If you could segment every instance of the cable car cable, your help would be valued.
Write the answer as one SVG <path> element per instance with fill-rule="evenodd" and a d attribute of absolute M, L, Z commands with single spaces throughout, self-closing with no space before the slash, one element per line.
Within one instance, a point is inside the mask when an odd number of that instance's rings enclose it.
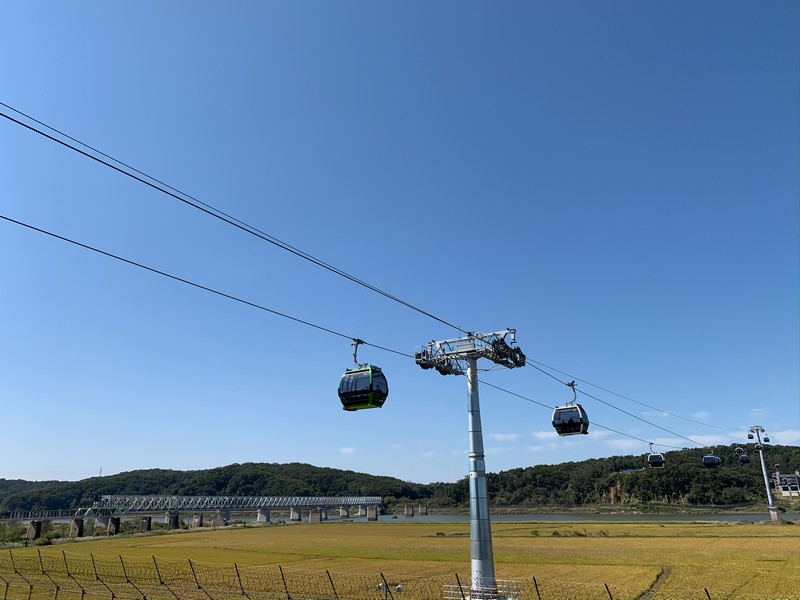
<path fill-rule="evenodd" d="M 59 240 L 145 270 L 191 286 L 272 314 L 347 339 L 353 340 L 354 345 L 365 345 L 413 359 L 413 355 L 405 353 L 383 346 L 371 343 L 316 324 L 232 295 L 140 263 L 66 237 L 0 214 L 1 219 Z M 482 380 L 483 384 L 549 409 L 549 406 Z M 599 426 L 634 439 L 640 439 L 606 427 Z M 354 361 L 357 356 L 354 352 Z"/>
<path fill-rule="evenodd" d="M 484 380 L 479 379 L 479 383 L 483 385 L 488 386 L 531 403 L 538 405 L 548 410 L 552 410 L 552 407 L 543 403 L 539 402 L 521 394 L 508 390 L 496 385 L 489 383 Z M 662 444 L 643 439 L 624 432 L 619 431 L 609 427 L 595 423 L 592 424 L 596 426 L 635 440 L 661 447 L 671 448 L 680 450 L 683 447 L 674 446 L 667 444 Z"/>
<path fill-rule="evenodd" d="M 730 428 L 722 427 L 698 421 L 672 413 L 650 405 L 613 391 L 598 385 L 537 361 L 533 360 L 528 357 L 526 362 L 534 366 L 532 363 L 535 363 L 556 372 L 616 396 L 667 415 L 700 425 L 717 429 L 728 431 L 740 431 L 742 428 Z"/>
<path fill-rule="evenodd" d="M 630 412 L 620 408 L 593 395 L 582 390 L 578 390 L 582 394 L 616 410 L 656 428 L 689 441 L 694 444 L 702 447 L 704 445 L 699 442 L 651 422 Z M 525 364 L 529 364 L 535 369 L 547 375 L 553 379 L 564 385 L 568 385 L 567 383 L 562 381 L 534 364 L 528 363 Z"/>
<path fill-rule="evenodd" d="M 317 324 L 287 314 L 215 289 L 120 256 L 23 222 L 1 214 L 0 218 L 9 222 L 102 255 L 211 293 L 298 323 L 350 340 L 359 339 Z M 583 394 L 647 424 L 689 441 L 699 446 L 705 446 L 692 439 L 652 423 L 615 406 L 581 390 Z M 483 384 L 551 410 L 550 406 L 485 381 L 481 380 Z M 409 358 L 414 359 L 413 355 L 376 344 L 360 340 L 361 344 Z M 614 430 L 606 426 L 597 425 L 620 434 L 642 442 L 640 438 Z M 554 376 L 534 366 L 538 370 L 565 385 L 567 385 Z M 666 447 L 674 447 L 664 444 L 655 444 Z"/>
<path fill-rule="evenodd" d="M 615 406 L 614 405 L 588 393 L 584 391 L 580 390 L 581 393 L 616 410 L 654 427 L 693 443 L 699 446 L 704 446 L 704 444 L 675 432 L 651 422 L 625 410 Z"/>
<path fill-rule="evenodd" d="M 71 239 L 0 214 L 0 218 L 7 221 L 85 249 L 168 278 L 246 305 L 337 336 L 352 340 L 353 337 L 326 327 L 287 314 L 215 289 L 171 274 L 160 270 Z M 413 355 L 364 341 L 360 341 L 362 344 L 413 359 Z"/>
<path fill-rule="evenodd" d="M 11 107 L 4 103 L 0 103 L 5 106 L 66 137 L 85 147 L 90 149 L 135 172 L 133 173 L 89 153 L 0 111 L 0 116 L 97 162 L 169 196 L 204 213 L 250 234 L 372 291 L 465 334 L 468 332 L 459 327 L 373 285 L 317 258 L 218 209 L 166 184 L 155 178 L 83 143 Z"/>
<path fill-rule="evenodd" d="M 132 171 L 141 177 L 112 164 L 0 111 L 0 115 L 12 122 L 21 126 L 97 162 L 224 222 L 240 229 L 327 270 L 446 325 L 466 334 L 464 329 L 430 313 L 311 255 L 239 219 L 128 164 L 47 124 L 1 101 L 0 105 Z M 739 431 L 741 428 L 728 428 L 701 422 L 669 412 L 636 400 L 542 363 L 529 358 L 526 363 L 561 383 L 559 379 L 546 371 L 537 367 L 534 363 L 611 394 L 670 416 L 707 427 L 730 431 Z M 606 404 L 655 427 L 693 442 L 697 442 L 654 424 L 586 393 L 581 391 L 586 395 Z M 391 349 L 380 348 L 397 354 L 408 355 Z M 169 277 L 175 277 L 153 269 L 153 271 Z M 39 229 L 32 227 L 30 228 L 59 237 Z M 114 257 L 132 264 L 137 264 L 118 257 Z M 206 289 L 189 281 L 185 282 Z M 62 238 L 78 245 L 84 245 Z M 281 315 L 287 318 L 295 319 L 287 315 Z M 306 323 L 314 327 L 319 327 L 313 324 Z M 210 289 L 215 293 L 223 294 Z"/>
<path fill-rule="evenodd" d="M 130 177 L 192 207 L 255 236 L 297 256 L 420 313 L 463 333 L 468 333 L 464 329 L 430 313 L 317 258 L 210 205 L 104 152 L 5 103 L 0 101 L 0 105 L 120 165 L 150 180 L 146 180 L 79 149 L 40 130 L 1 112 L 0 115 L 11 121 L 98 162 L 120 173 Z M 674 417 L 706 427 L 730 431 L 737 431 L 741 428 L 727 428 L 701 422 L 669 412 L 636 400 L 537 361 L 528 359 L 528 364 L 535 363 L 601 390 L 627 400 Z M 540 369 L 543 373 L 551 375 Z"/>
<path fill-rule="evenodd" d="M 511 391 L 498 386 L 479 379 L 479 382 L 483 385 L 491 387 L 508 394 L 519 398 L 542 407 L 548 410 L 552 410 L 552 407 L 545 404 L 532 399 L 520 394 Z"/>

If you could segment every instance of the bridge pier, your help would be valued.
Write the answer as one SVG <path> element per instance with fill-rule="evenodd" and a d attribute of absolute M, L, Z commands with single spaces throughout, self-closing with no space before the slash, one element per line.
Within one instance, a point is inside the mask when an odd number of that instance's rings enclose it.
<path fill-rule="evenodd" d="M 141 516 L 140 519 L 140 524 L 139 529 L 143 532 L 148 532 L 152 530 L 152 517 L 148 516 Z"/>
<path fill-rule="evenodd" d="M 367 520 L 370 521 L 377 521 L 378 519 L 378 507 L 376 506 L 368 506 L 367 509 Z"/>
<path fill-rule="evenodd" d="M 168 526 L 168 529 L 172 530 L 180 528 L 180 515 L 178 512 L 170 511 L 165 514 L 166 516 L 165 522 Z"/>
<path fill-rule="evenodd" d="M 405 506 L 405 517 L 414 517 L 414 509 L 413 505 L 410 504 Z"/>
<path fill-rule="evenodd" d="M 73 518 L 70 526 L 69 537 L 75 538 L 75 537 L 79 538 L 84 536 L 84 518 L 80 517 Z"/>
<path fill-rule="evenodd" d="M 357 514 L 358 517 L 366 517 L 367 515 L 367 510 L 365 505 L 359 505 L 358 511 Z"/>
<path fill-rule="evenodd" d="M 271 518 L 270 509 L 268 508 L 259 508 L 258 511 L 256 521 L 260 523 L 264 522 L 269 523 Z"/>
<path fill-rule="evenodd" d="M 203 526 L 203 515 L 204 514 L 201 513 L 193 515 L 192 522 L 192 527 L 195 528 L 202 528 Z"/>
<path fill-rule="evenodd" d="M 350 514 L 350 507 L 348 506 L 341 506 L 340 509 L 340 518 L 349 518 Z"/>
<path fill-rule="evenodd" d="M 111 536 L 119 534 L 121 530 L 121 521 L 120 517 L 110 517 L 109 522 L 107 528 L 107 535 Z"/>
<path fill-rule="evenodd" d="M 290 508 L 290 521 L 296 522 L 301 521 L 302 517 L 301 516 L 301 511 L 299 507 L 294 506 Z"/>
<path fill-rule="evenodd" d="M 427 516 L 428 514 L 428 508 L 426 504 L 419 504 L 418 509 L 418 514 L 421 516 Z"/>
<path fill-rule="evenodd" d="M 41 537 L 42 524 L 42 520 L 31 520 L 27 528 L 27 540 L 35 540 Z"/>
<path fill-rule="evenodd" d="M 320 523 L 322 520 L 322 513 L 321 509 L 317 508 L 312 508 L 309 513 L 309 523 Z"/>

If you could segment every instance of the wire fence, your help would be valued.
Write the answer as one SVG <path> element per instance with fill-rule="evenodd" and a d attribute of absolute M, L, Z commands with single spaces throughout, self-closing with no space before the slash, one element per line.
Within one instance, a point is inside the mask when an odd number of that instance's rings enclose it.
<path fill-rule="evenodd" d="M 253 566 L 249 565 L 203 563 L 186 560 L 140 557 L 51 554 L 14 554 L 10 551 L 0 554 L 0 600 L 477 600 L 719 600 L 723 599 L 770 600 L 791 600 L 787 597 L 715 595 L 707 590 L 663 590 L 653 587 L 625 588 L 601 582 L 584 583 L 532 578 L 510 582 L 500 581 L 491 589 L 470 589 L 470 582 L 454 573 L 452 577 L 399 577 L 388 574 L 351 574 L 289 569 L 272 565 Z"/>

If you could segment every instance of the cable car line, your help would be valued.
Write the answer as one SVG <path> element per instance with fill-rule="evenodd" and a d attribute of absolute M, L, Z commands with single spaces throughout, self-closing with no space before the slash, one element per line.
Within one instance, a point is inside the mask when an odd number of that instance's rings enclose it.
<path fill-rule="evenodd" d="M 616 410 L 656 428 L 691 442 L 696 445 L 703 447 L 706 446 L 701 443 L 649 421 L 630 412 L 616 406 L 582 390 L 579 390 L 582 394 Z M 564 385 L 568 385 L 567 382 L 562 381 L 529 361 L 527 363 L 537 370 L 545 374 L 555 380 Z"/>
<path fill-rule="evenodd" d="M 484 380 L 479 379 L 479 383 L 493 388 L 531 403 L 551 411 L 552 407 L 543 403 L 523 395 L 503 388 L 494 384 L 489 383 Z M 604 425 L 594 423 L 595 426 L 647 444 L 652 444 L 661 447 L 671 448 L 680 450 L 683 449 L 682 447 L 652 442 L 643 439 L 624 432 L 619 431 Z"/>
<path fill-rule="evenodd" d="M 413 355 L 376 344 L 370 343 L 323 326 L 287 314 L 215 289 L 171 274 L 66 237 L 0 214 L 1 219 L 85 249 L 168 278 L 269 313 L 355 342 L 357 340 L 364 345 L 413 359 Z M 692 439 L 657 425 L 611 404 L 581 390 L 581 393 L 625 414 L 659 429 L 703 447 L 705 446 Z M 484 381 L 480 382 L 484 384 L 548 409 L 552 407 L 511 391 Z M 567 385 L 556 377 L 538 367 L 531 365 L 536 369 L 560 383 Z M 641 441 L 640 438 L 598 425 L 604 428 Z M 665 447 L 673 447 L 663 444 L 656 444 Z"/>
<path fill-rule="evenodd" d="M 548 410 L 552 410 L 552 407 L 512 391 L 508 390 L 496 385 L 489 383 L 484 380 L 478 379 L 479 383 L 491 387 L 508 394 L 519 398 L 542 407 Z"/>
<path fill-rule="evenodd" d="M 621 398 L 662 413 L 666 415 L 707 427 L 728 431 L 740 431 L 742 428 L 728 428 L 698 421 L 669 412 L 647 404 L 603 387 L 565 372 L 532 359 L 528 357 L 526 362 L 535 368 L 534 363 L 561 374 Z M 545 371 L 538 369 L 542 372 L 549 375 L 551 375 Z"/>
<path fill-rule="evenodd" d="M 647 424 L 651 426 L 691 442 L 696 445 L 703 447 L 706 445 L 680 434 L 658 425 L 625 410 L 615 406 L 599 398 L 581 390 L 581 393 L 601 403 Z"/>
<path fill-rule="evenodd" d="M 171 274 L 160 270 L 114 254 L 57 234 L 0 214 L 0 218 L 7 221 L 54 238 L 117 260 L 125 263 L 191 286 L 272 314 L 347 339 L 353 340 L 353 337 L 323 326 L 287 314 L 215 289 Z M 362 341 L 361 343 L 378 349 L 412 358 L 412 355 L 378 345 Z"/>
<path fill-rule="evenodd" d="M 470 333 L 459 327 L 311 255 L 217 208 L 83 142 L 1 101 L 0 105 L 124 167 L 121 168 L 0 111 L 0 115 L 10 121 L 148 186 L 209 215 L 342 277 L 465 334 Z M 163 275 L 287 318 L 350 339 L 354 338 L 240 299 L 105 252 L 8 218 L 2 217 L 8 220 L 63 240 Z M 536 366 L 537 364 L 608 393 L 670 416 L 706 427 L 729 431 L 739 431 L 740 428 L 733 429 L 701 422 L 657 408 L 529 358 L 526 363 L 562 384 L 566 383 L 546 371 Z M 696 441 L 659 426 L 580 390 L 583 394 L 650 425 L 699 445 Z M 383 350 L 405 356 L 411 356 L 392 349 L 376 346 Z"/>
<path fill-rule="evenodd" d="M 413 355 L 359 339 L 326 327 L 287 314 L 192 281 L 171 274 L 66 237 L 0 214 L 0 218 L 9 222 L 76 246 L 162 276 L 266 312 L 316 329 L 367 346 L 413 359 Z M 550 406 L 488 382 L 481 380 L 482 384 L 550 410 Z M 603 425 L 596 424 L 596 426 L 635 440 L 652 443 L 627 433 L 619 431 Z M 695 441 L 665 429 L 633 415 L 626 413 L 653 426 L 689 441 L 701 447 L 706 447 Z M 382 400 L 372 398 L 373 406 L 379 406 L 378 401 L 382 404 Z M 586 395 L 614 408 L 615 407 L 586 393 Z M 664 444 L 654 444 L 660 446 L 674 448 L 678 448 Z M 385 377 L 383 381 L 385 386 Z"/>
<path fill-rule="evenodd" d="M 6 119 L 80 154 L 169 196 L 204 213 L 241 230 L 342 277 L 454 329 L 466 334 L 467 332 L 459 327 L 373 285 L 323 261 L 208 204 L 112 157 L 95 149 L 91 146 L 61 132 L 1 102 L 0 104 L 41 124 L 45 127 L 66 137 L 85 147 L 135 172 L 130 172 L 28 124 L 0 111 L 0 115 Z"/>

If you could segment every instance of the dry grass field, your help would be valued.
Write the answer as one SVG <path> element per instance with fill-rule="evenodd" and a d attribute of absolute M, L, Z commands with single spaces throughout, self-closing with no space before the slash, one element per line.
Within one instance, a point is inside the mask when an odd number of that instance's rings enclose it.
<path fill-rule="evenodd" d="M 542 597 L 608 597 L 604 582 L 617 598 L 708 598 L 727 598 L 800 599 L 800 525 L 784 525 L 713 522 L 681 523 L 600 523 L 505 522 L 492 524 L 496 576 L 503 579 L 535 580 Z M 392 522 L 300 524 L 182 532 L 173 534 L 109 538 L 65 543 L 43 548 L 23 548 L 12 550 L 17 561 L 40 555 L 51 560 L 115 557 L 155 557 L 160 561 L 192 561 L 199 571 L 223 564 L 281 566 L 285 571 L 351 574 L 384 574 L 392 583 L 438 577 L 470 579 L 469 523 L 416 523 L 405 520 Z M 657 593 L 648 592 L 657 580 Z M 574 590 L 568 594 L 557 591 Z"/>

